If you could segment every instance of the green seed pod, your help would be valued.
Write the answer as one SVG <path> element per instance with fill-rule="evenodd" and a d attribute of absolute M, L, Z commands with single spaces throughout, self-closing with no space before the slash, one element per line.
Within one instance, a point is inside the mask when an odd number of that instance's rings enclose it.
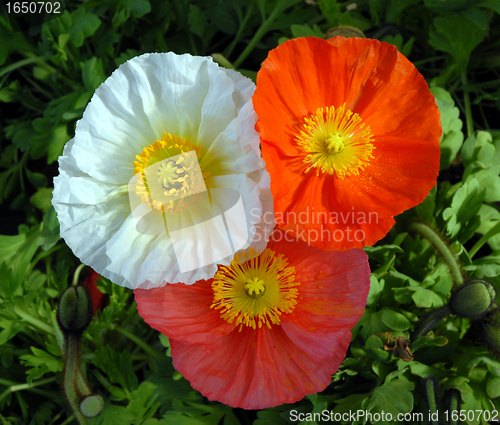
<path fill-rule="evenodd" d="M 92 316 L 92 303 L 90 295 L 87 289 L 82 286 L 70 286 L 63 294 L 60 299 L 58 313 L 57 315 L 58 323 L 63 333 L 66 335 L 70 333 L 76 334 L 80 334 L 87 328 Z"/>
<path fill-rule="evenodd" d="M 104 405 L 104 401 L 101 395 L 93 394 L 86 397 L 84 397 L 80 403 L 80 410 L 83 415 L 88 418 L 92 418 L 98 416 L 102 412 Z"/>
<path fill-rule="evenodd" d="M 490 283 L 485 280 L 477 279 L 473 279 L 468 281 L 452 295 L 449 302 L 449 306 L 453 314 L 457 316 L 473 320 L 478 319 L 484 316 L 495 300 L 496 296 L 496 292 L 494 287 Z"/>

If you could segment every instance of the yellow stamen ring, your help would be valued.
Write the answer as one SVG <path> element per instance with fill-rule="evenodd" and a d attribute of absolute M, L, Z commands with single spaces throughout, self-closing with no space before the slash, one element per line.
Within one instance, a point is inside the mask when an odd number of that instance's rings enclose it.
<path fill-rule="evenodd" d="M 215 294 L 211 308 L 219 310 L 222 319 L 240 326 L 240 332 L 244 325 L 255 329 L 264 325 L 271 329 L 271 324 L 280 325 L 280 316 L 285 313 L 292 313 L 297 302 L 298 288 L 299 283 L 295 281 L 295 267 L 289 267 L 287 261 L 282 254 L 277 255 L 274 251 L 266 248 L 260 256 L 251 248 L 248 253 L 236 254 L 230 266 L 220 268 L 213 279 L 212 288 Z"/>
<path fill-rule="evenodd" d="M 365 167 L 373 157 L 372 152 L 374 148 L 372 135 L 369 127 L 366 127 L 359 115 L 346 108 L 346 103 L 338 108 L 332 106 L 325 108 L 320 108 L 311 117 L 306 118 L 299 135 L 296 139 L 297 143 L 307 154 L 303 161 L 310 165 L 305 169 L 305 173 L 315 167 L 317 176 L 321 172 L 335 175 L 340 178 L 353 174 L 358 175 Z"/>
<path fill-rule="evenodd" d="M 169 134 L 163 133 L 163 137 L 145 148 L 141 154 L 136 156 L 137 160 L 134 164 L 134 174 L 141 173 L 142 178 L 137 182 L 136 192 L 143 202 L 152 207 L 155 212 L 163 212 L 167 209 L 174 214 L 186 208 L 195 200 L 197 194 L 202 186 L 210 187 L 210 173 L 202 173 L 201 179 L 198 170 L 204 171 L 199 162 L 202 148 L 191 141 Z M 162 199 L 163 202 L 153 199 L 149 185 L 157 182 L 148 184 L 145 173 L 145 169 L 159 162 L 161 162 L 154 174 L 166 199 Z M 194 161 L 186 161 L 184 156 L 177 156 L 191 151 L 195 151 L 198 162 Z M 164 161 L 173 157 L 178 157 L 169 161 Z"/>

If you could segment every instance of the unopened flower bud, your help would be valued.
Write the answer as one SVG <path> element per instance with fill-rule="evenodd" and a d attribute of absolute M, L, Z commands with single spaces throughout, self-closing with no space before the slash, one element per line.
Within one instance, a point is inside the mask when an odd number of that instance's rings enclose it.
<path fill-rule="evenodd" d="M 80 403 L 80 410 L 83 415 L 88 418 L 92 418 L 98 416 L 102 411 L 104 407 L 104 401 L 101 395 L 93 394 L 86 397 L 84 397 Z"/>
<path fill-rule="evenodd" d="M 468 281 L 451 296 L 449 304 L 452 314 L 461 317 L 471 319 L 478 319 L 484 315 L 495 301 L 496 295 L 495 289 L 490 283 L 485 280 L 477 279 L 473 279 Z"/>
<path fill-rule="evenodd" d="M 64 334 L 73 333 L 80 334 L 87 328 L 92 316 L 92 301 L 88 290 L 82 286 L 71 286 L 62 294 L 59 304 L 58 315 L 57 315 L 59 326 Z"/>
<path fill-rule="evenodd" d="M 495 308 L 495 309 L 486 314 L 481 320 L 475 321 L 469 331 L 473 335 L 493 354 L 498 357 L 500 357 L 500 308 Z"/>
<path fill-rule="evenodd" d="M 352 37 L 362 38 L 366 38 L 363 32 L 358 28 L 346 25 L 340 25 L 329 29 L 325 34 L 324 38 L 328 40 L 337 36 L 342 36 L 347 38 Z"/>

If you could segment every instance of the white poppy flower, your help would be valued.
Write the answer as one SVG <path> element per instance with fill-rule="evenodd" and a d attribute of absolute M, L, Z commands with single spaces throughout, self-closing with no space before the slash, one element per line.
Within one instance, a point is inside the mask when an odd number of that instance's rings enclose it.
<path fill-rule="evenodd" d="M 54 179 L 53 203 L 61 225 L 61 235 L 80 260 L 117 284 L 132 288 L 150 288 L 176 282 L 191 284 L 198 280 L 213 278 L 218 264 L 229 265 L 236 251 L 250 247 L 262 252 L 274 226 L 274 218 L 269 175 L 260 154 L 258 133 L 254 129 L 256 118 L 251 99 L 256 85 L 237 72 L 221 68 L 209 58 L 169 53 L 143 54 L 124 63 L 97 89 L 76 128 L 75 137 L 67 143 L 59 160 L 60 175 Z"/>

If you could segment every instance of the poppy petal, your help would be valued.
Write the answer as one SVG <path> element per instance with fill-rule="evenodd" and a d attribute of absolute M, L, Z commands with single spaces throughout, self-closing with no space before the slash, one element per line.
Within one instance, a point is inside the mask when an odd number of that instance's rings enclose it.
<path fill-rule="evenodd" d="M 174 366 L 190 382 L 193 387 L 211 400 L 216 400 L 231 406 L 247 409 L 260 409 L 297 401 L 310 394 L 323 390 L 331 381 L 331 376 L 341 364 L 350 341 L 350 330 L 343 330 L 337 334 L 335 354 L 325 361 L 317 362 L 294 344 L 281 327 L 263 328 L 256 332 L 246 326 L 241 332 L 235 331 L 222 338 L 220 345 L 192 345 L 174 339 L 170 341 Z"/>
<path fill-rule="evenodd" d="M 150 326 L 166 335 L 179 341 L 183 341 L 193 344 L 207 343 L 214 344 L 219 339 L 233 330 L 234 326 L 221 319 L 219 313 L 215 310 L 210 308 L 213 298 L 213 291 L 208 281 L 199 281 L 189 287 L 181 283 L 169 284 L 161 288 L 143 289 L 136 289 L 134 293 L 139 313 Z"/>

